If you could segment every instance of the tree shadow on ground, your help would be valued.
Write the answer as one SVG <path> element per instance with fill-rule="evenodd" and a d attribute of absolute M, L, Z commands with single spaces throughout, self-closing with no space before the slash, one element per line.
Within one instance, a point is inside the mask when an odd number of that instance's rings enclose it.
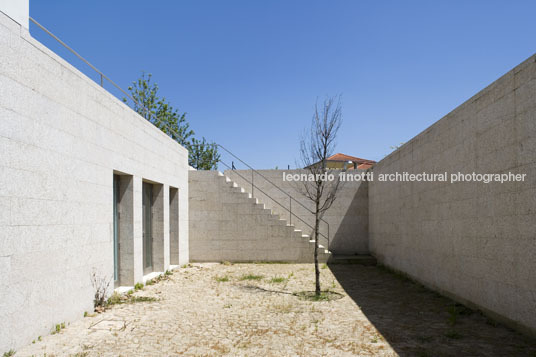
<path fill-rule="evenodd" d="M 398 354 L 403 357 L 414 356 L 536 356 L 536 340 L 530 339 L 487 318 L 479 312 L 468 309 L 461 305 L 399 275 L 379 267 L 369 267 L 358 265 L 329 265 L 330 269 L 346 293 L 360 308 L 364 314 Z"/>

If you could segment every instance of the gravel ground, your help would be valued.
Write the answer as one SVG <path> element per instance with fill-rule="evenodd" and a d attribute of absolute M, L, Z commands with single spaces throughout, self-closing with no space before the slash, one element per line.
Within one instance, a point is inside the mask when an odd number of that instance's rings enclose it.
<path fill-rule="evenodd" d="M 536 342 L 489 320 L 477 312 L 472 311 L 403 278 L 377 267 L 346 265 L 323 266 L 321 271 L 322 287 L 336 293 L 331 301 L 314 301 L 302 300 L 293 293 L 312 290 L 314 286 L 313 266 L 306 264 L 194 264 L 177 270 L 165 280 L 136 292 L 134 296 L 155 297 L 157 301 L 115 305 L 103 313 L 88 317 L 68 325 L 57 334 L 47 336 L 17 352 L 16 356 L 173 356 L 179 355 L 212 356 L 503 356 L 536 356 Z"/>

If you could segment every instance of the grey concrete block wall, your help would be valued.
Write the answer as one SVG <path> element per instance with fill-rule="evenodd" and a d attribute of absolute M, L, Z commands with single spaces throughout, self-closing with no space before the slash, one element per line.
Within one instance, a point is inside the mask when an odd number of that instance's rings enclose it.
<path fill-rule="evenodd" d="M 234 262 L 275 261 L 304 263 L 313 261 L 313 254 L 314 244 L 309 242 L 309 237 L 303 237 L 301 231 L 297 231 L 278 216 L 271 214 L 271 210 L 264 208 L 263 204 L 258 203 L 239 187 L 233 187 L 233 182 L 227 182 L 227 178 L 216 171 L 189 171 L 190 260 L 201 262 L 213 262 L 230 261 Z M 328 255 L 323 252 L 319 256 L 319 260 L 327 260 Z"/>
<path fill-rule="evenodd" d="M 407 171 L 413 173 L 427 172 L 500 173 L 512 172 L 527 175 L 525 182 L 493 183 L 440 183 L 380 182 L 376 180 L 369 184 L 369 206 L 370 248 L 380 262 L 406 273 L 425 284 L 465 302 L 480 308 L 514 326 L 536 334 L 536 79 L 536 57 L 532 56 L 377 164 L 373 169 L 374 175 Z"/>
<path fill-rule="evenodd" d="M 363 254 L 368 253 L 368 189 L 367 182 L 345 182 L 341 187 L 336 200 L 331 207 L 325 214 L 324 219 L 327 223 L 321 222 L 319 230 L 324 236 L 328 236 L 328 224 L 330 241 L 329 250 L 334 254 Z M 301 183 L 293 181 L 287 181 L 283 179 L 283 174 L 301 174 L 307 172 L 303 170 L 256 170 L 259 174 L 253 173 L 253 182 L 260 190 L 253 189 L 254 195 L 270 209 L 289 221 L 291 217 L 289 212 L 291 208 L 293 213 L 301 219 L 292 216 L 292 223 L 311 236 L 314 225 L 314 217 L 311 213 L 314 209 L 314 204 L 302 195 Z M 251 184 L 252 174 L 251 170 L 228 170 L 224 173 L 251 194 L 252 189 Z M 353 174 L 366 172 L 363 170 L 356 170 L 347 172 Z M 318 240 L 323 244 L 327 241 L 322 238 Z M 290 194 L 293 202 L 290 208 Z"/>
<path fill-rule="evenodd" d="M 93 292 L 89 275 L 94 268 L 102 276 L 113 278 L 113 172 L 129 174 L 128 190 L 131 197 L 126 200 L 130 232 L 123 226 L 131 244 L 125 265 L 131 279 L 128 284 L 142 280 L 141 192 L 143 179 L 179 188 L 178 263 L 188 263 L 188 179 L 187 151 L 134 112 L 123 103 L 31 37 L 27 30 L 0 12 L 0 285 L 0 352 L 6 351 L 32 341 L 38 336 L 48 334 L 55 324 L 80 319 L 84 312 L 93 310 Z M 163 230 L 165 237 L 170 227 L 165 224 Z M 169 205 L 163 203 L 164 217 Z"/>

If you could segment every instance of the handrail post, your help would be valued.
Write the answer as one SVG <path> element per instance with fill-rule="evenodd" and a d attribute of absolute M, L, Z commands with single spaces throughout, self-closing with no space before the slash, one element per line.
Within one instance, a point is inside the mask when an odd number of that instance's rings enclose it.
<path fill-rule="evenodd" d="M 254 173 L 253 169 L 251 170 L 252 174 L 251 187 L 251 193 L 253 199 L 254 196 Z"/>

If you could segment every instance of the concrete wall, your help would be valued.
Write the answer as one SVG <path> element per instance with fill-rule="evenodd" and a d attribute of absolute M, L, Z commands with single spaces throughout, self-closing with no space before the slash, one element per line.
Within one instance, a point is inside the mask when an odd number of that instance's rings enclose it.
<path fill-rule="evenodd" d="M 368 253 L 368 187 L 366 182 L 346 182 L 340 189 L 337 199 L 324 216 L 324 220 L 329 224 L 330 238 L 329 250 L 334 254 L 343 254 Z M 301 192 L 301 183 L 283 181 L 283 173 L 294 174 L 307 173 L 303 170 L 257 170 L 261 175 L 253 174 L 253 182 L 260 190 L 254 190 L 254 196 L 271 209 L 285 219 L 290 220 L 290 214 L 286 209 L 290 208 L 289 193 L 292 198 L 292 212 L 305 221 L 307 224 L 292 216 L 292 224 L 310 235 L 314 226 L 314 215 L 309 212 L 314 210 L 314 204 L 303 196 Z M 251 171 L 245 170 L 228 170 L 224 173 L 251 193 Z M 327 226 L 324 222 L 320 224 L 320 232 L 327 237 Z M 355 170 L 352 174 L 365 172 L 363 170 Z M 296 201 L 301 202 L 306 208 L 300 205 Z M 320 242 L 324 244 L 325 240 L 321 238 Z M 274 183 L 277 187 L 269 183 Z"/>
<path fill-rule="evenodd" d="M 369 184 L 369 233 L 371 250 L 382 263 L 404 272 L 426 284 L 470 304 L 477 306 L 515 325 L 536 334 L 536 65 L 534 55 L 509 72 L 377 164 L 373 169 L 374 174 L 408 171 L 413 173 L 428 172 L 500 173 L 509 172 L 527 174 L 526 182 L 508 183 L 426 183 L 380 182 L 376 180 Z"/>
<path fill-rule="evenodd" d="M 182 264 L 188 262 L 188 202 L 187 151 L 134 112 L 124 104 L 31 37 L 25 28 L 0 12 L 0 287 L 0 353 L 22 345 L 50 332 L 55 323 L 74 321 L 93 309 L 93 292 L 89 273 L 96 268 L 101 276 L 113 277 L 113 172 L 131 175 L 131 180 L 122 187 L 131 195 L 121 203 L 130 207 L 122 218 L 129 221 L 130 232 L 123 228 L 131 243 L 129 260 L 131 283 L 142 280 L 142 242 L 141 201 L 142 179 L 161 184 L 165 194 L 171 186 L 179 189 L 179 244 L 178 261 Z M 165 218 L 169 203 L 167 193 L 161 200 Z M 163 239 L 169 241 L 169 226 L 164 224 Z M 128 249 L 122 245 L 120 252 Z"/>
<path fill-rule="evenodd" d="M 0 0 L 0 11 L 2 12 L 23 27 L 27 29 L 29 28 L 29 0 Z"/>
<path fill-rule="evenodd" d="M 297 231 L 284 220 L 280 220 L 278 216 L 272 215 L 270 210 L 266 209 L 238 187 L 233 187 L 233 183 L 216 171 L 189 171 L 190 258 L 192 261 L 209 262 L 229 261 L 233 262 L 276 261 L 303 263 L 313 261 L 313 254 L 314 244 L 309 242 L 309 237 L 302 237 L 302 231 Z M 318 256 L 320 260 L 327 260 L 327 255 L 323 253 Z"/>

